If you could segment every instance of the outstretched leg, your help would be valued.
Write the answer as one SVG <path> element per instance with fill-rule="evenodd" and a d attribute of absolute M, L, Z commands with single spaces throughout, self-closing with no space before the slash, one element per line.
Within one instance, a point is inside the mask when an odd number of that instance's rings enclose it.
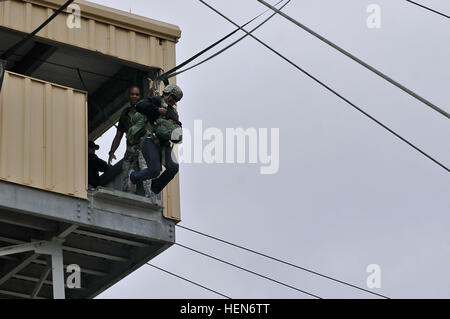
<path fill-rule="evenodd" d="M 155 194 L 159 194 L 174 177 L 178 173 L 179 169 L 179 165 L 173 152 L 171 146 L 165 146 L 162 151 L 165 152 L 165 156 L 166 164 L 165 163 L 166 170 L 157 178 L 152 181 L 151 189 Z"/>
<path fill-rule="evenodd" d="M 131 180 L 134 184 L 158 177 L 160 173 L 161 169 L 161 161 L 158 146 L 154 144 L 154 142 L 148 137 L 144 142 L 142 146 L 142 155 L 148 167 L 139 171 L 133 172 L 131 175 Z"/>

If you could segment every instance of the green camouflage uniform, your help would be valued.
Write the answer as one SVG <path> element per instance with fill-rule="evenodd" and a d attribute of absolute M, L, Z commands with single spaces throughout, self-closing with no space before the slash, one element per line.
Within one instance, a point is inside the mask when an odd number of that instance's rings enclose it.
<path fill-rule="evenodd" d="M 130 169 L 137 171 L 146 169 L 147 165 L 143 156 L 140 148 L 140 144 L 133 140 L 134 135 L 132 131 L 134 125 L 141 121 L 147 122 L 145 116 L 140 113 L 136 112 L 135 107 L 122 115 L 123 116 L 129 116 L 129 127 L 126 133 L 127 141 L 127 148 L 124 157 L 122 167 L 122 188 L 124 192 L 131 192 L 128 188 L 128 174 Z M 150 192 L 151 180 L 147 180 L 143 182 L 144 192 L 147 188 Z"/>

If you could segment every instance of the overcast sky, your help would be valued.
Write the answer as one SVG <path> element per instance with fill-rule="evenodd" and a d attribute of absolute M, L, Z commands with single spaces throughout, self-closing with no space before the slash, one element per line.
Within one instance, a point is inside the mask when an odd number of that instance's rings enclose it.
<path fill-rule="evenodd" d="M 280 128 L 280 164 L 278 174 L 260 175 L 260 164 L 182 164 L 180 169 L 182 225 L 196 229 L 365 288 L 368 264 L 381 266 L 381 288 L 373 291 L 394 298 L 450 298 L 450 175 L 443 169 L 371 121 L 249 37 L 210 62 L 179 76 L 177 80 L 186 95 L 178 105 L 183 127 L 193 131 L 194 120 L 202 120 L 204 129 L 214 127 L 225 132 L 226 128 Z M 450 43 L 450 20 L 410 4 L 404 0 L 292 0 L 285 12 L 444 109 L 450 113 Z M 254 34 L 356 104 L 446 165 L 450 167 L 450 127 L 447 119 L 277 15 Z M 310 298 L 303 294 L 211 260 L 174 245 L 150 262 L 234 298 Z M 236 28 L 196 0 L 154 0 L 112 1 L 96 0 L 100 4 L 178 25 L 183 32 L 177 47 L 177 63 L 181 62 Z M 213 241 L 177 228 L 177 242 L 187 245 L 325 298 L 371 298 L 371 295 Z M 147 266 L 143 267 L 101 294 L 98 298 L 215 298 L 219 296 Z M 240 25 L 266 9 L 255 0 L 209 0 L 209 2 Z M 369 29 L 366 24 L 368 4 L 381 5 L 381 29 Z M 450 15 L 450 2 L 446 0 L 420 0 L 424 4 Z M 98 154 L 105 159 L 115 132 L 109 132 L 100 139 L 101 149 Z M 124 139 L 119 153 L 124 154 Z"/>

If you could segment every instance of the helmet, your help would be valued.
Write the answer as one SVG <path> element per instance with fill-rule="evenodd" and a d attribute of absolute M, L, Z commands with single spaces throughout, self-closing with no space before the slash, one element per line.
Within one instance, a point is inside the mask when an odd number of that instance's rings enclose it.
<path fill-rule="evenodd" d="M 168 95 L 172 94 L 173 95 L 175 96 L 178 101 L 182 99 L 183 95 L 183 93 L 180 87 L 176 85 L 172 84 L 169 84 L 171 85 L 166 86 L 163 91 L 163 94 Z"/>

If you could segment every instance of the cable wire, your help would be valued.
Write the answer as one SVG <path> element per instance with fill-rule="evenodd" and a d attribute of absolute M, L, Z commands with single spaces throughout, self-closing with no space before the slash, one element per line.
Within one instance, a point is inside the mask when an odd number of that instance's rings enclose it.
<path fill-rule="evenodd" d="M 168 75 L 167 78 L 179 75 L 200 65 L 212 59 L 232 47 L 239 42 L 258 29 L 276 15 L 276 13 L 274 13 L 271 15 L 261 23 L 247 33 L 243 36 L 224 48 L 216 53 L 207 58 L 192 66 L 178 72 L 174 73 Z M 291 0 L 288 0 L 284 5 L 280 7 L 280 10 L 284 8 Z M 237 30 L 237 31 L 242 29 L 245 25 L 235 30 Z"/>
<path fill-rule="evenodd" d="M 161 268 L 149 263 L 146 263 L 147 265 L 155 268 L 161 271 L 169 274 L 183 280 L 200 287 L 204 289 L 219 295 L 228 299 L 233 299 L 230 297 L 225 295 L 214 290 L 209 288 L 190 280 L 173 273 Z"/>
<path fill-rule="evenodd" d="M 423 8 L 430 11 L 440 15 L 449 19 L 450 19 L 450 16 L 447 15 L 431 8 L 425 6 L 419 3 L 409 0 L 404 0 L 410 3 Z"/>
<path fill-rule="evenodd" d="M 215 240 L 255 254 L 287 265 L 313 274 L 345 285 L 377 296 L 382 297 L 386 299 L 390 299 L 389 297 L 379 294 L 357 286 L 349 283 L 314 271 L 282 260 L 265 254 L 259 252 L 230 242 L 208 234 L 177 224 L 178 227 L 198 234 Z"/>
<path fill-rule="evenodd" d="M 272 6 L 263 0 L 256 0 L 271 9 L 275 12 L 304 30 L 348 57 L 369 70 L 376 74 L 413 97 L 418 100 L 450 119 L 450 114 L 437 106 L 401 84 L 373 67 L 327 39 L 311 29 L 307 27 L 291 17 Z"/>
<path fill-rule="evenodd" d="M 236 265 L 210 255 L 199 251 L 190 247 L 177 243 L 174 243 L 177 245 L 181 247 L 194 252 L 201 255 L 208 257 L 212 259 L 223 263 L 241 270 L 268 280 L 289 288 L 303 293 L 318 299 L 322 299 L 321 297 L 287 284 L 266 276 L 260 274 L 242 267 Z"/>
<path fill-rule="evenodd" d="M 49 23 L 64 10 L 75 0 L 68 0 L 56 11 L 45 21 L 37 28 L 32 32 L 26 35 L 24 38 L 4 52 L 0 57 L 0 59 L 4 59 L 5 60 L 8 58 L 27 42 L 42 29 Z"/>
<path fill-rule="evenodd" d="M 248 35 L 271 51 L 300 71 L 335 95 L 360 112 L 373 121 L 410 146 L 435 163 L 443 168 L 450 173 L 450 169 L 446 166 L 413 144 L 391 129 L 382 123 L 360 108 L 343 96 L 302 68 L 271 47 L 261 40 L 255 36 L 251 34 Z M 237 26 L 237 24 L 233 21 L 211 6 L 202 0 L 199 1 L 218 14 L 231 23 Z M 245 29 L 241 29 L 245 32 L 248 33 Z"/>
<path fill-rule="evenodd" d="M 166 72 L 160 75 L 157 79 L 164 80 L 165 80 L 171 77 L 175 76 L 174 72 L 181 68 L 205 53 L 211 49 L 227 39 L 246 26 L 263 15 L 267 12 L 271 10 L 269 9 L 268 9 L 263 12 L 236 29 L 217 41 L 206 48 L 202 50 L 190 58 Z M 277 5 L 280 3 L 285 0 L 281 0 L 274 5 Z M 288 3 L 291 1 L 289 0 L 287 2 L 282 8 Z M 184 72 L 184 71 L 180 72 L 176 74 L 178 74 Z M 202 64 L 204 62 L 202 62 L 198 64 Z"/>

